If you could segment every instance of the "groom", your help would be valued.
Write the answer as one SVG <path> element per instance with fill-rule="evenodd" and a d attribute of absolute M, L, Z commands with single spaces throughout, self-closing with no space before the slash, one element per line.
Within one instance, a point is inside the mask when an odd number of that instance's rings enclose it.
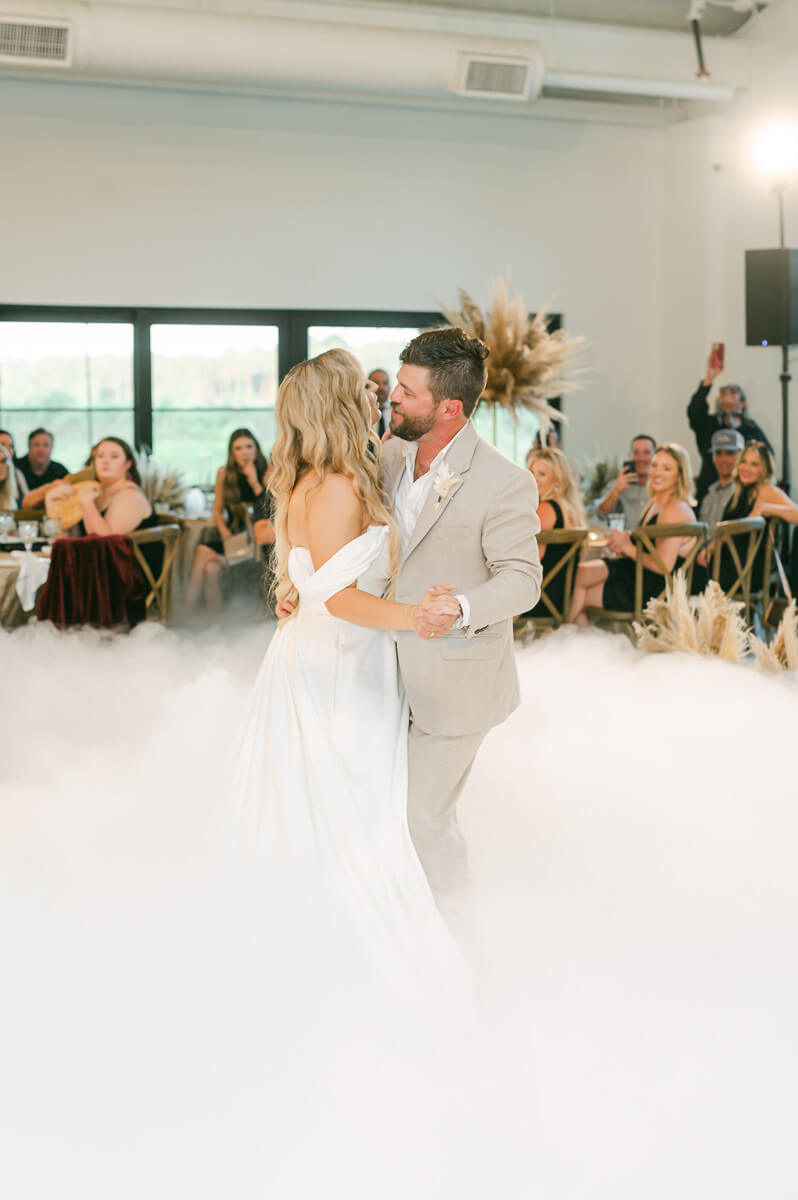
<path fill-rule="evenodd" d="M 513 651 L 512 618 L 537 604 L 542 575 L 536 540 L 538 492 L 533 476 L 512 463 L 478 435 L 470 418 L 486 385 L 488 347 L 456 327 L 423 332 L 404 348 L 391 403 L 390 439 L 383 445 L 383 478 L 402 537 L 403 552 L 396 582 L 396 600 L 414 604 L 434 579 L 448 582 L 460 606 L 459 617 L 419 618 L 417 633 L 396 633 L 398 658 L 410 708 L 408 817 L 413 840 L 436 898 L 444 910 L 457 909 L 457 896 L 468 884 L 467 848 L 457 822 L 456 805 L 480 745 L 489 729 L 504 720 L 519 704 L 518 680 Z"/>

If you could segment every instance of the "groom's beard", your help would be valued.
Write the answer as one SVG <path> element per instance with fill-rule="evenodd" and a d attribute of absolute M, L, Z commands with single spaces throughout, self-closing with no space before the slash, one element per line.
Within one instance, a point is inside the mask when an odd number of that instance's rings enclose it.
<path fill-rule="evenodd" d="M 401 412 L 400 406 L 392 406 L 392 414 L 390 426 L 390 430 L 393 435 L 408 441 L 416 441 L 433 428 L 437 415 L 437 405 L 427 417 L 411 417 Z M 396 424 L 397 415 L 400 419 Z"/>

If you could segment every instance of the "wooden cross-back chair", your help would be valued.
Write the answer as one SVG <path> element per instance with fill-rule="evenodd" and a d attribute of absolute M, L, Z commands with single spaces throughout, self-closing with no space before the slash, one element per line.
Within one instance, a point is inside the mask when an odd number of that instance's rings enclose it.
<path fill-rule="evenodd" d="M 773 632 L 766 619 L 771 600 L 779 595 L 781 589 L 775 565 L 774 550 L 775 544 L 782 540 L 782 528 L 785 524 L 779 516 L 764 517 L 765 522 L 762 578 L 755 584 L 752 578 L 750 596 L 752 620 L 755 614 L 761 622 L 761 632 L 769 642 Z M 794 552 L 798 552 L 798 544 Z"/>
<path fill-rule="evenodd" d="M 749 517 L 737 520 L 721 521 L 716 525 L 713 537 L 712 579 L 720 583 L 721 566 L 724 549 L 733 567 L 734 576 L 724 590 L 729 598 L 743 603 L 745 622 L 751 624 L 752 574 L 754 563 L 765 533 L 766 523 L 764 517 Z"/>
<path fill-rule="evenodd" d="M 129 536 L 135 557 L 143 572 L 148 584 L 149 589 L 145 602 L 147 619 L 155 617 L 165 623 L 168 619 L 170 574 L 177 551 L 182 530 L 180 524 L 170 523 L 132 532 Z M 163 545 L 163 557 L 157 575 L 152 566 L 152 559 L 144 552 L 143 547 L 155 546 L 159 544 Z"/>
<path fill-rule="evenodd" d="M 638 526 L 628 532 L 636 548 L 635 561 L 634 609 L 630 611 L 612 610 L 590 605 L 586 610 L 589 619 L 597 624 L 619 624 L 625 626 L 625 632 L 631 632 L 632 623 L 641 621 L 644 608 L 643 600 L 644 556 L 648 555 L 663 575 L 662 588 L 658 596 L 664 595 L 667 586 L 672 585 L 674 575 L 678 569 L 685 574 L 688 593 L 692 590 L 692 577 L 697 557 L 705 542 L 708 526 L 702 522 L 660 524 L 652 522 L 648 525 Z M 693 539 L 692 545 L 681 564 L 668 571 L 658 551 L 657 542 L 668 538 Z"/>
<path fill-rule="evenodd" d="M 558 628 L 569 621 L 573 591 L 574 575 L 581 548 L 587 535 L 587 529 L 552 529 L 539 532 L 537 539 L 539 546 L 566 546 L 567 548 L 558 561 L 554 562 L 544 554 L 542 561 L 543 573 L 540 600 L 546 611 L 533 617 L 517 616 L 514 626 L 515 637 L 521 637 L 529 633 Z M 551 593 L 551 583 L 561 578 L 564 582 L 562 602 L 559 608 Z M 553 564 L 547 568 L 549 561 Z"/>

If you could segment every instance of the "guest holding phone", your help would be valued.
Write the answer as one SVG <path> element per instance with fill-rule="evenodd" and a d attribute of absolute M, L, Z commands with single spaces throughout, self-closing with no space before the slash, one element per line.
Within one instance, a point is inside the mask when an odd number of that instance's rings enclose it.
<path fill-rule="evenodd" d="M 648 483 L 652 459 L 656 446 L 654 439 L 645 433 L 633 437 L 630 447 L 630 457 L 625 461 L 617 478 L 611 486 L 597 502 L 590 506 L 590 515 L 606 523 L 611 515 L 622 515 L 625 529 L 636 527 L 649 501 Z"/>
<path fill-rule="evenodd" d="M 720 429 L 733 429 L 738 430 L 746 444 L 750 441 L 763 442 L 772 452 L 772 446 L 763 430 L 747 416 L 747 403 L 742 387 L 732 382 L 721 386 L 717 396 L 716 412 L 710 413 L 709 395 L 714 382 L 725 368 L 725 348 L 723 343 L 715 342 L 709 352 L 704 377 L 690 400 L 687 410 L 688 421 L 694 433 L 702 462 L 696 485 L 697 503 L 701 503 L 709 488 L 719 477 L 713 459 L 712 442 L 713 434 Z"/>

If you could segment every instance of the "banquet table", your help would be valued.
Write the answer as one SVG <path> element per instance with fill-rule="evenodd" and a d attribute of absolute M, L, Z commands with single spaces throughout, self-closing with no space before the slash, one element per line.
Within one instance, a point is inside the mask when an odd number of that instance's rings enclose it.
<path fill-rule="evenodd" d="M 49 554 L 37 553 L 32 555 L 35 589 L 30 607 L 24 607 L 18 591 L 23 560 L 19 553 L 0 552 L 0 626 L 11 629 L 23 624 L 30 618 L 36 607 L 36 593 L 46 578 L 49 567 Z"/>

